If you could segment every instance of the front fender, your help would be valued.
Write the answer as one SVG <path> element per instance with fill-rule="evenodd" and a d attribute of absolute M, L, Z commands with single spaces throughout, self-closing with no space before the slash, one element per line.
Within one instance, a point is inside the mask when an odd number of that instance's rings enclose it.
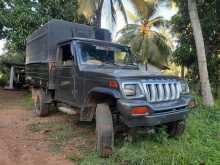
<path fill-rule="evenodd" d="M 104 87 L 96 87 L 92 89 L 91 89 L 88 94 L 88 96 L 90 96 L 94 93 L 100 93 L 109 95 L 115 98 L 116 99 L 120 99 L 121 98 L 121 94 L 118 90 Z"/>

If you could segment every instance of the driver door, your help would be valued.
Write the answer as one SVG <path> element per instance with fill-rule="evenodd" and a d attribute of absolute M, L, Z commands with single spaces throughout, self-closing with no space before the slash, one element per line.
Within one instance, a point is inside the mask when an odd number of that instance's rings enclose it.
<path fill-rule="evenodd" d="M 58 49 L 57 59 L 56 78 L 56 99 L 59 100 L 63 102 L 70 103 L 70 104 L 74 103 L 75 99 L 74 90 L 75 92 L 75 77 L 74 58 L 73 53 L 71 47 L 71 43 L 67 43 L 69 44 L 60 45 Z"/>

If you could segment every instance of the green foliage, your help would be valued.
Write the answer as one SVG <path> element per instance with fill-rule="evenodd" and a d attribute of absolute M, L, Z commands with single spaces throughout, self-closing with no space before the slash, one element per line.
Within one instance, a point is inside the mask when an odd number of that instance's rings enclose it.
<path fill-rule="evenodd" d="M 143 165 L 147 164 L 168 165 L 203 164 L 212 165 L 216 165 L 220 163 L 220 122 L 219 124 L 220 117 L 219 107 L 211 108 L 213 109 L 200 106 L 191 112 L 187 121 L 187 125 L 186 130 L 183 136 L 177 139 L 167 138 L 166 132 L 162 129 L 157 133 L 150 135 L 138 135 L 137 139 L 132 142 L 128 142 L 123 140 L 119 141 L 124 145 L 116 146 L 115 149 L 115 154 L 111 157 L 107 159 L 102 159 L 97 156 L 95 152 L 88 155 L 85 159 L 80 162 L 84 165 L 95 164 L 126 164 Z M 118 141 L 116 138 L 116 144 Z"/>
<path fill-rule="evenodd" d="M 41 25 L 45 23 L 52 18 L 78 22 L 85 23 L 85 18 L 78 16 L 77 12 L 78 6 L 77 0 L 41 0 L 37 1 L 27 0 L 22 1 L 18 0 L 2 0 L 0 3 L 0 24 L 2 28 L 0 30 L 1 38 L 7 39 L 8 46 L 6 47 L 10 50 L 23 51 L 25 50 L 25 42 L 28 35 L 29 35 Z"/>
<path fill-rule="evenodd" d="M 10 71 L 10 67 L 6 65 L 9 63 L 23 64 L 24 62 L 24 53 L 20 52 L 15 52 L 14 50 L 10 50 L 12 51 L 9 51 L 3 55 L 0 56 L 0 86 L 5 86 L 7 82 L 9 79 Z"/>
<path fill-rule="evenodd" d="M 169 44 L 168 38 L 163 35 L 155 29 L 159 27 L 165 23 L 165 22 L 161 16 L 155 17 L 155 15 L 154 15 L 156 11 L 155 3 L 151 2 L 150 5 L 147 2 L 143 4 L 148 10 L 147 9 L 143 10 L 148 13 L 144 13 L 140 12 L 139 11 L 137 19 L 135 20 L 136 24 L 129 24 L 127 25 L 117 33 L 121 35 L 120 38 L 119 36 L 118 42 L 130 45 L 132 51 L 136 56 L 138 62 L 143 63 L 148 63 L 148 62 L 155 65 L 156 66 L 161 67 L 165 65 L 166 67 L 168 64 L 168 58 L 171 53 L 171 48 Z"/>
<path fill-rule="evenodd" d="M 219 66 L 220 60 L 219 52 L 220 48 L 220 40 L 219 36 L 220 30 L 220 22 L 218 13 L 217 2 L 216 0 L 208 0 L 204 1 L 197 1 L 197 6 L 203 34 L 205 44 L 207 60 L 209 73 L 209 76 L 213 91 L 216 97 L 217 97 L 219 89 L 218 89 L 220 77 L 220 64 Z M 188 13 L 187 1 L 176 1 L 177 5 L 179 8 L 179 12 L 173 17 L 171 22 L 173 27 L 173 31 L 177 36 L 179 40 L 177 48 L 172 58 L 175 63 L 179 65 L 184 66 L 188 68 L 188 72 L 187 76 L 193 83 L 198 84 L 199 79 L 198 64 L 196 56 L 196 51 L 194 39 L 191 25 Z"/>
<path fill-rule="evenodd" d="M 2 30 L 4 35 L 3 38 L 7 39 L 8 44 L 7 47 L 9 49 L 23 51 L 25 50 L 25 40 L 28 35 L 38 26 L 41 24 L 41 17 L 35 12 L 34 8 L 36 4 L 36 2 L 26 0 L 24 1 L 14 0 L 16 1 L 8 0 L 4 0 L 6 1 L 1 1 L 3 5 L 0 6 L 2 6 L 0 10 L 0 21 L 1 21 L 3 25 L 3 29 L 0 30 Z"/>
<path fill-rule="evenodd" d="M 7 83 L 7 76 L 5 74 L 1 73 L 0 74 L 0 87 L 4 87 Z"/>
<path fill-rule="evenodd" d="M 26 38 L 35 30 L 47 22 L 52 19 L 60 19 L 82 23 L 86 23 L 86 19 L 84 17 L 77 14 L 78 5 L 77 0 L 38 0 L 40 1 L 34 0 L 0 0 L 0 39 L 6 39 L 7 43 L 6 46 L 7 52 L 4 57 L 0 57 L 0 74 L 6 76 L 8 73 L 8 69 L 3 65 L 5 62 L 16 63 L 24 63 L 25 59 L 25 50 Z"/>
<path fill-rule="evenodd" d="M 77 19 L 78 15 L 76 11 L 78 8 L 78 6 L 77 1 L 71 0 L 60 0 L 56 1 L 52 0 L 39 0 L 39 13 L 42 17 L 43 15 L 46 22 L 49 20 L 53 18 L 56 19 L 61 19 L 69 21 L 77 21 Z"/>

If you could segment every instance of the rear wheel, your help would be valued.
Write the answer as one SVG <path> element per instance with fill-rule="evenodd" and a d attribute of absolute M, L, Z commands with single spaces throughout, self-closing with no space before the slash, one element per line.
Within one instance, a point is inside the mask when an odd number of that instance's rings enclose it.
<path fill-rule="evenodd" d="M 44 89 L 33 89 L 32 92 L 32 96 L 34 104 L 33 110 L 34 114 L 40 117 L 43 117 L 48 115 L 49 111 L 49 103 L 48 105 L 45 101 L 46 99 L 46 95 L 44 91 L 42 90 Z"/>
<path fill-rule="evenodd" d="M 170 137 L 177 137 L 181 136 L 184 132 L 185 128 L 185 122 L 183 119 L 182 121 L 178 121 L 172 122 L 167 125 L 167 131 Z"/>
<path fill-rule="evenodd" d="M 113 126 L 112 115 L 109 107 L 108 104 L 98 104 L 96 110 L 96 132 L 97 150 L 98 154 L 102 157 L 109 157 L 111 154 L 112 156 L 114 141 L 114 133 Z"/>

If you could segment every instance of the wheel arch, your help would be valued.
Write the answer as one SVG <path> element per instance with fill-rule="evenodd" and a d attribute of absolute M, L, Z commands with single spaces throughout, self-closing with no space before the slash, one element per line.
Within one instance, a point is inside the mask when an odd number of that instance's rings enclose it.
<path fill-rule="evenodd" d="M 85 106 L 81 109 L 80 118 L 81 121 L 92 121 L 92 120 L 94 117 L 95 112 L 96 108 L 96 105 L 102 103 L 106 103 L 110 105 L 110 106 L 114 106 L 114 104 L 116 104 L 117 99 L 121 98 L 121 96 L 120 92 L 115 89 L 111 89 L 102 87 L 96 87 L 89 91 L 85 102 Z"/>

